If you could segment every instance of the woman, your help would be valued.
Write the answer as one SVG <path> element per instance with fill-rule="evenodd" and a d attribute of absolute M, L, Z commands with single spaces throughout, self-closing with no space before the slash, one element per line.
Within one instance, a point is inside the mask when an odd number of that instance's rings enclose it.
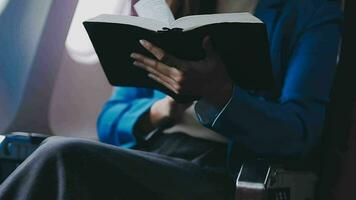
<path fill-rule="evenodd" d="M 144 69 L 150 72 L 150 77 L 169 88 L 174 92 L 202 96 L 203 98 L 194 104 L 194 112 L 190 104 L 180 105 L 160 92 L 139 88 L 118 88 L 104 109 L 98 122 L 99 136 L 102 141 L 124 147 L 129 147 L 143 150 L 125 149 L 83 140 L 56 138 L 49 139 L 2 184 L 0 190 L 0 199 L 97 199 L 230 199 L 233 195 L 234 177 L 241 162 L 244 158 L 243 148 L 258 155 L 297 156 L 308 154 L 317 143 L 322 129 L 325 110 L 335 69 L 340 30 L 341 15 L 337 3 L 325 0 L 273 0 L 241 1 L 219 1 L 219 9 L 223 11 L 234 6 L 220 3 L 236 2 L 238 8 L 244 7 L 265 22 L 269 35 L 270 47 L 275 83 L 273 90 L 261 92 L 246 91 L 231 82 L 224 69 L 224 65 L 212 46 L 209 37 L 205 38 L 203 45 L 206 51 L 206 58 L 197 62 L 182 60 L 171 55 L 148 41 L 140 40 L 142 46 L 150 51 L 157 59 L 151 59 L 133 52 L 132 57 L 136 66 Z M 213 131 L 208 134 L 204 131 L 202 135 L 190 131 L 193 125 L 186 126 L 187 117 L 197 114 L 200 123 Z M 151 131 L 158 128 L 163 132 L 152 136 Z M 167 125 L 173 125 L 171 134 L 164 134 L 170 131 Z M 205 130 L 201 127 L 193 130 Z M 177 12 L 183 10 L 178 6 Z"/>

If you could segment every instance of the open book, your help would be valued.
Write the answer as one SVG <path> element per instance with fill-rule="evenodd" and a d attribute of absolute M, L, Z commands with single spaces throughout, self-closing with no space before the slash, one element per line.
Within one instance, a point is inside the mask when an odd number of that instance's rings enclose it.
<path fill-rule="evenodd" d="M 273 83 L 272 71 L 269 53 L 269 48 L 267 34 L 265 26 L 259 19 L 248 13 L 231 13 L 226 14 L 198 15 L 183 17 L 169 23 L 141 17 L 109 15 L 101 15 L 92 19 L 85 21 L 84 25 L 92 42 L 109 82 L 113 85 L 118 86 L 122 86 L 143 87 L 157 89 L 168 94 L 179 101 L 187 101 L 199 98 L 182 95 L 176 95 L 166 88 L 148 78 L 147 73 L 143 70 L 133 66 L 133 61 L 130 57 L 131 52 L 137 52 L 152 57 L 154 57 L 139 44 L 139 39 L 145 39 L 164 49 L 167 52 L 181 59 L 194 60 L 204 59 L 205 55 L 202 45 L 202 42 L 205 36 L 209 35 L 213 43 L 215 49 L 221 57 L 232 80 L 241 87 L 247 89 L 268 89 L 272 87 Z"/>
<path fill-rule="evenodd" d="M 191 30 L 204 26 L 215 24 L 228 23 L 239 23 L 260 24 L 264 24 L 260 20 L 249 13 L 245 12 L 246 13 L 229 13 L 223 14 L 201 15 L 195 15 L 183 17 L 178 19 L 171 22 L 164 23 L 164 21 L 160 21 L 148 18 L 143 17 L 125 16 L 120 16 L 104 14 L 96 17 L 85 22 L 99 22 L 119 24 L 140 27 L 149 30 L 153 31 L 157 31 L 167 29 L 178 29 L 185 32 Z"/>

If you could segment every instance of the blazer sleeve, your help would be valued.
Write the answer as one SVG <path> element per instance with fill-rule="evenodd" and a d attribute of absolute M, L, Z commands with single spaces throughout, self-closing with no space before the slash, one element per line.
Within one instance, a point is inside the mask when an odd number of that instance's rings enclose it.
<path fill-rule="evenodd" d="M 335 10 L 324 7 L 317 11 L 313 19 L 303 31 L 291 55 L 284 80 L 280 98 L 277 100 L 267 100 L 262 97 L 254 95 L 236 86 L 231 99 L 221 112 L 214 112 L 213 108 L 207 109 L 207 103 L 202 100 L 197 103 L 195 108 L 198 118 L 202 124 L 229 138 L 230 141 L 237 141 L 243 144 L 249 149 L 261 154 L 283 155 L 302 154 L 309 152 L 318 141 L 322 131 L 326 108 L 333 80 L 336 65 L 340 34 L 340 21 L 341 15 L 335 14 Z M 207 114 L 207 110 L 212 111 Z"/>
<path fill-rule="evenodd" d="M 111 97 L 107 103 L 105 104 L 97 122 L 98 136 L 100 141 L 111 144 L 123 147 L 129 148 L 135 146 L 136 142 L 136 139 L 133 134 L 133 130 L 136 123 L 141 116 L 146 112 L 147 112 L 154 102 L 163 97 L 164 95 L 156 91 L 148 89 L 140 88 L 118 87 L 115 88 Z"/>

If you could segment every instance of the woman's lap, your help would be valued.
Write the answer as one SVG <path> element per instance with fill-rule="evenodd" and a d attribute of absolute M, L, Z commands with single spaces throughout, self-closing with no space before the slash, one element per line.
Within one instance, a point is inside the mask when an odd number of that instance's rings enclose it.
<path fill-rule="evenodd" d="M 205 170 L 197 163 L 183 159 L 155 153 L 121 148 L 88 140 L 57 137 L 52 137 L 46 141 L 0 186 L 0 199 L 21 199 L 25 194 L 28 199 L 44 198 L 69 199 L 138 199 L 144 197 L 148 199 L 218 199 L 228 193 L 229 182 L 225 176 Z"/>

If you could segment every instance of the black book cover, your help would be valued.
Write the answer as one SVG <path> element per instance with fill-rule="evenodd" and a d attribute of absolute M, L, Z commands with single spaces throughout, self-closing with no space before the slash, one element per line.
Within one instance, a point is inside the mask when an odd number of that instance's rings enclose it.
<path fill-rule="evenodd" d="M 111 85 L 118 86 L 141 87 L 157 89 L 171 96 L 179 102 L 186 102 L 200 98 L 184 95 L 178 95 L 149 78 L 146 71 L 133 66 L 133 59 L 129 57 L 131 53 L 136 52 L 154 58 L 151 54 L 140 45 L 139 40 L 144 39 L 149 41 L 163 49 L 168 53 L 181 59 L 194 60 L 204 59 L 205 55 L 202 43 L 205 36 L 210 36 L 214 47 L 221 57 L 232 80 L 241 88 L 251 90 L 263 90 L 270 89 L 273 85 L 273 79 L 271 63 L 269 55 L 269 47 L 266 29 L 264 23 L 219 23 L 206 25 L 186 31 L 178 28 L 171 29 L 167 28 L 160 30 L 154 31 L 132 25 L 124 24 L 87 21 L 83 23 L 87 31 L 98 56 L 105 73 Z"/>

